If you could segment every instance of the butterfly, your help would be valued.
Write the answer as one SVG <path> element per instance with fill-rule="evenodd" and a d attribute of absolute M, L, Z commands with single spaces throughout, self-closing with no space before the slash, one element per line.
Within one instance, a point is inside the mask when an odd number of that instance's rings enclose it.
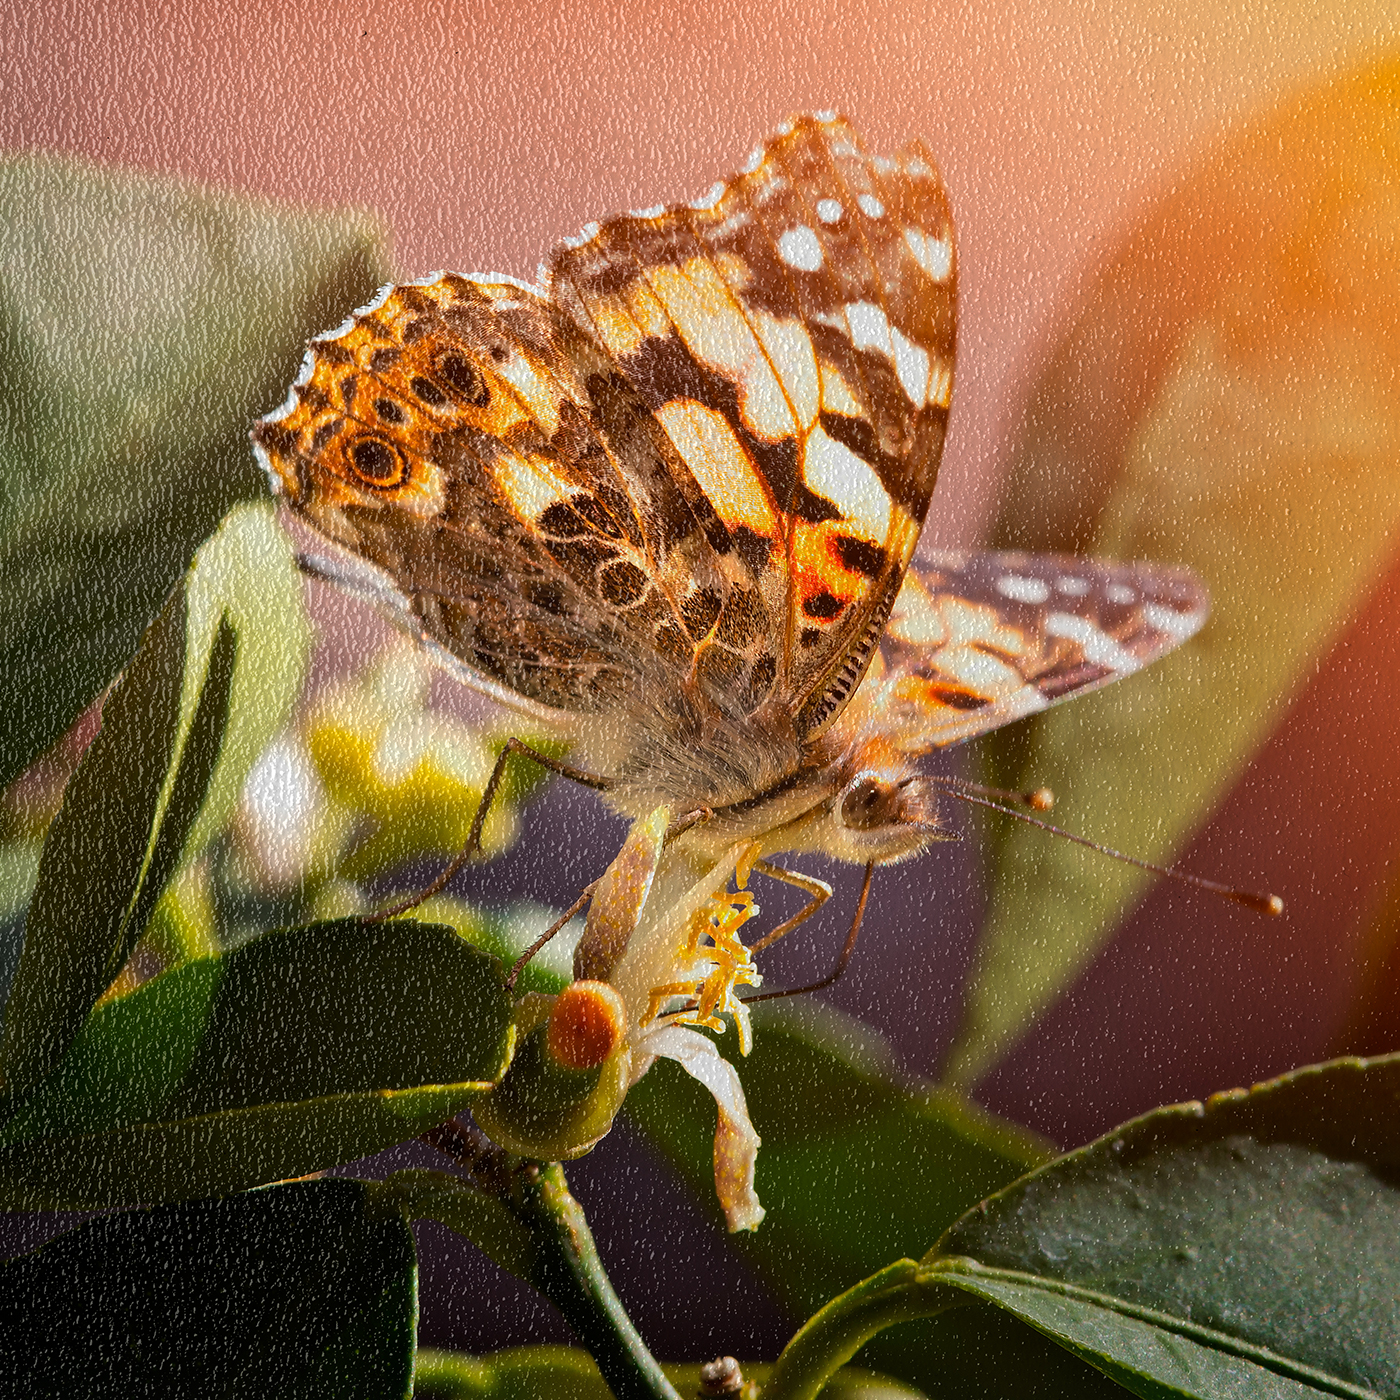
<path fill-rule="evenodd" d="M 1001 553 L 914 553 L 936 481 L 951 403 L 956 337 L 956 248 L 947 192 L 922 144 L 890 157 L 867 154 L 847 120 L 822 113 L 795 119 L 701 200 L 612 217 L 557 247 L 535 286 L 504 276 L 446 273 L 386 289 L 338 328 L 316 339 L 284 405 L 254 426 L 254 447 L 277 492 L 318 543 L 307 565 L 375 598 L 467 684 L 552 728 L 623 815 L 704 813 L 682 838 L 702 857 L 749 840 L 759 852 L 821 851 L 870 868 L 915 854 L 939 837 L 938 782 L 920 771 L 921 757 L 1127 675 L 1192 635 L 1206 618 L 1206 593 L 1187 569 Z"/>

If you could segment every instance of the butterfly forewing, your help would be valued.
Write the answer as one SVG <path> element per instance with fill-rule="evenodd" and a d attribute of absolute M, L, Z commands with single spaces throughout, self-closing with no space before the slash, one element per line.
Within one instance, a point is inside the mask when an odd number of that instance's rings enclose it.
<path fill-rule="evenodd" d="M 506 277 L 447 274 L 391 289 L 315 342 L 284 406 L 254 427 L 255 447 L 287 504 L 320 538 L 315 568 L 374 597 L 472 684 L 559 727 L 630 815 L 704 807 L 729 814 L 717 839 L 781 838 L 798 815 L 820 817 L 865 754 L 918 753 L 986 731 L 1135 669 L 1194 631 L 1204 616 L 1205 597 L 1190 575 L 1164 568 L 1009 555 L 934 555 L 909 568 L 941 459 L 952 384 L 956 328 L 956 256 L 946 193 L 921 145 L 890 158 L 867 155 L 844 119 L 804 117 L 790 123 L 736 174 L 694 203 L 610 218 L 554 252 L 539 289 Z M 856 857 L 832 827 L 833 852 Z"/>
<path fill-rule="evenodd" d="M 913 548 L 936 474 L 951 383 L 954 322 L 952 261 L 921 263 L 913 251 L 930 241 L 951 250 L 951 224 L 938 178 L 918 153 L 877 170 L 844 121 L 803 118 L 769 145 L 748 173 L 735 177 L 695 205 L 615 219 L 555 255 L 549 278 L 555 298 L 602 342 L 673 442 L 689 476 L 714 506 L 749 580 L 735 579 L 697 659 L 697 677 L 709 696 L 726 709 L 751 710 L 770 697 L 802 733 L 833 716 L 853 688 Z M 898 219 L 922 217 L 912 245 Z"/>

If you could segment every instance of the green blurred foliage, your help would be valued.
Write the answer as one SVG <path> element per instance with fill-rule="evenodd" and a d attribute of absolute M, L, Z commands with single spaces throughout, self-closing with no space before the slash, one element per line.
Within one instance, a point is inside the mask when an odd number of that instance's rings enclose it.
<path fill-rule="evenodd" d="M 0 472 L 7 485 L 0 503 L 0 705 L 7 719 L 0 741 L 0 786 L 6 785 L 61 735 L 125 662 L 194 552 L 234 502 L 267 495 L 246 443 L 248 423 L 281 400 L 308 336 L 332 324 L 387 277 L 382 230 L 362 212 L 306 213 L 173 180 L 107 170 L 73 159 L 31 153 L 0 160 Z"/>
<path fill-rule="evenodd" d="M 1400 61 L 1387 61 L 1293 99 L 1210 155 L 1132 230 L 1090 287 L 1082 307 L 1047 358 L 1023 425 L 993 541 L 1003 547 L 1189 563 L 1213 591 L 1213 617 L 1199 637 L 1140 676 L 1018 726 L 987 745 L 995 781 L 1017 790 L 1052 782 L 1058 823 L 1150 860 L 1168 860 L 1213 809 L 1275 727 L 1316 658 L 1345 626 L 1392 556 L 1400 505 Z M 998 834 L 991 864 L 991 901 L 961 1032 L 945 1066 L 951 1082 L 969 1088 L 1070 984 L 1142 895 L 1150 877 L 1017 827 Z"/>

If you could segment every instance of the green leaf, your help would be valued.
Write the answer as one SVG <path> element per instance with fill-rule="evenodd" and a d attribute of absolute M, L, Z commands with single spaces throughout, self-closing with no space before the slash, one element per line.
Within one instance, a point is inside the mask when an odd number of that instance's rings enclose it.
<path fill-rule="evenodd" d="M 370 215 L 357 212 L 305 213 L 179 181 L 104 169 L 70 158 L 27 153 L 0 162 L 0 473 L 0 675 L 0 786 L 5 785 L 63 733 L 131 653 L 195 549 L 234 502 L 266 496 L 246 440 L 250 421 L 280 401 L 309 336 L 331 325 L 388 278 L 382 231 Z"/>
<path fill-rule="evenodd" d="M 964 1217 L 923 1261 L 950 1283 L 1008 1307 L 1087 1357 L 1147 1395 L 1255 1395 L 1395 1393 L 1400 1389 L 1400 1249 L 1400 1055 L 1368 1061 L 1344 1060 L 1295 1072 L 1254 1089 L 1156 1111 L 1030 1174 Z M 965 1278 L 957 1255 L 976 1262 Z"/>
<path fill-rule="evenodd" d="M 1168 860 L 1238 778 L 1312 668 L 1388 564 L 1400 515 L 1400 297 L 1400 67 L 1393 60 L 1294 100 L 1210 157 L 1132 232 L 1089 291 L 1084 308 L 1050 355 L 1028 410 L 994 538 L 1003 547 L 1185 562 L 1197 570 L 1213 593 L 1213 617 L 1200 637 L 1142 674 L 1018 727 L 992 744 L 996 782 L 1018 790 L 1048 782 L 1058 794 L 1057 824 L 1154 861 Z M 973 1085 L 1084 967 L 1149 883 L 1149 876 L 1020 827 L 1003 833 L 995 854 L 988 918 L 960 1034 L 945 1068 L 953 1084 Z M 1248 871 L 1206 869 L 1200 873 L 1248 882 Z"/>
<path fill-rule="evenodd" d="M 52 1067 L 94 1002 L 122 969 L 172 875 L 227 821 L 251 764 L 288 713 L 298 693 L 309 647 L 309 629 L 291 549 L 267 505 L 238 507 L 199 552 L 183 589 L 177 590 L 103 708 L 103 724 L 71 781 L 49 834 L 25 928 L 25 943 L 5 1022 L 4 1061 L 8 1086 L 22 1095 Z"/>
<path fill-rule="evenodd" d="M 1069 1352 L 1091 1363 L 1132 1393 L 1154 1400 L 1175 1400 L 1179 1397 L 1238 1397 L 1243 1400 L 1314 1400 L 1321 1395 L 1373 1396 L 1375 1392 L 1347 1385 L 1258 1349 L 1240 1349 L 1227 1335 L 1181 1325 L 1181 1321 L 1128 1312 L 1114 1300 L 1098 1298 L 1086 1291 L 1050 1287 L 1042 1280 L 951 1264 L 939 1271 L 938 1278 L 1006 1310 L 1059 1341 Z"/>
<path fill-rule="evenodd" d="M 181 682 L 186 666 L 184 589 L 173 595 L 104 706 L 104 722 L 67 787 L 64 802 L 50 829 L 26 923 L 25 940 L 5 1016 L 2 1065 L 11 1097 L 22 1096 L 43 1078 L 62 1055 L 94 1002 L 121 969 L 183 845 L 213 766 L 227 705 L 232 639 L 221 629 L 211 686 L 196 672 L 195 704 L 182 715 Z M 187 733 L 197 741 L 180 749 Z"/>
<path fill-rule="evenodd" d="M 1018 1400 L 1030 1393 L 1044 1400 L 1090 1400 L 1121 1395 L 1121 1390 L 1096 1370 L 1008 1314 L 967 1307 L 968 1298 L 949 1284 L 946 1264 L 922 1266 L 906 1258 L 888 1266 L 830 1301 L 799 1329 L 772 1370 L 764 1391 L 765 1400 L 816 1400 L 845 1362 L 888 1328 L 904 1333 L 909 1359 L 924 1372 L 917 1381 L 936 1400 L 958 1400 L 972 1394 L 983 1400 Z M 917 1326 L 918 1348 L 909 1336 Z"/>
<path fill-rule="evenodd" d="M 264 1396 L 272 1400 L 396 1400 L 411 1394 L 416 1312 L 416 1264 L 410 1231 L 398 1215 L 373 1208 L 363 1184 L 345 1179 L 291 1183 L 239 1196 L 116 1214 L 81 1225 L 28 1255 L 0 1264 L 0 1370 L 16 1393 L 118 1395 Z"/>
<path fill-rule="evenodd" d="M 0 1151 L 0 1201 L 17 1208 L 81 1207 L 177 1200 L 230 1191 L 326 1168 L 410 1138 L 456 1113 L 504 1072 L 514 1040 L 499 964 L 446 928 L 407 921 L 376 923 L 348 920 L 265 935 L 218 959 L 196 959 L 97 1009 L 56 1072 L 7 1128 Z"/>

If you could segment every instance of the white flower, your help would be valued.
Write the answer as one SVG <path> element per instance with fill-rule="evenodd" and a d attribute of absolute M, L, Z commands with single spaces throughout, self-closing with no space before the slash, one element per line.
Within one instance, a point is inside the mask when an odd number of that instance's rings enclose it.
<path fill-rule="evenodd" d="M 600 1005 L 611 1005 L 618 1037 L 630 1059 L 628 1083 L 636 1083 L 658 1056 L 674 1060 L 711 1092 L 719 1109 L 714 1152 L 716 1191 L 731 1230 L 754 1229 L 765 1215 L 754 1192 L 754 1166 L 760 1139 L 751 1125 L 739 1076 L 708 1038 L 689 1026 L 723 1029 L 725 1015 L 734 1019 L 744 1055 L 752 1042 L 749 1013 L 735 989 L 760 983 L 750 952 L 738 938 L 738 929 L 759 910 L 745 885 L 757 843 L 735 845 L 715 864 L 698 872 L 693 858 L 663 844 L 670 813 L 660 808 L 634 824 L 623 846 L 595 889 L 585 932 L 574 957 L 575 982 L 555 1003 L 550 1042 L 563 1050 L 575 1025 L 595 1026 Z M 737 873 L 740 889 L 728 890 L 729 878 Z"/>

